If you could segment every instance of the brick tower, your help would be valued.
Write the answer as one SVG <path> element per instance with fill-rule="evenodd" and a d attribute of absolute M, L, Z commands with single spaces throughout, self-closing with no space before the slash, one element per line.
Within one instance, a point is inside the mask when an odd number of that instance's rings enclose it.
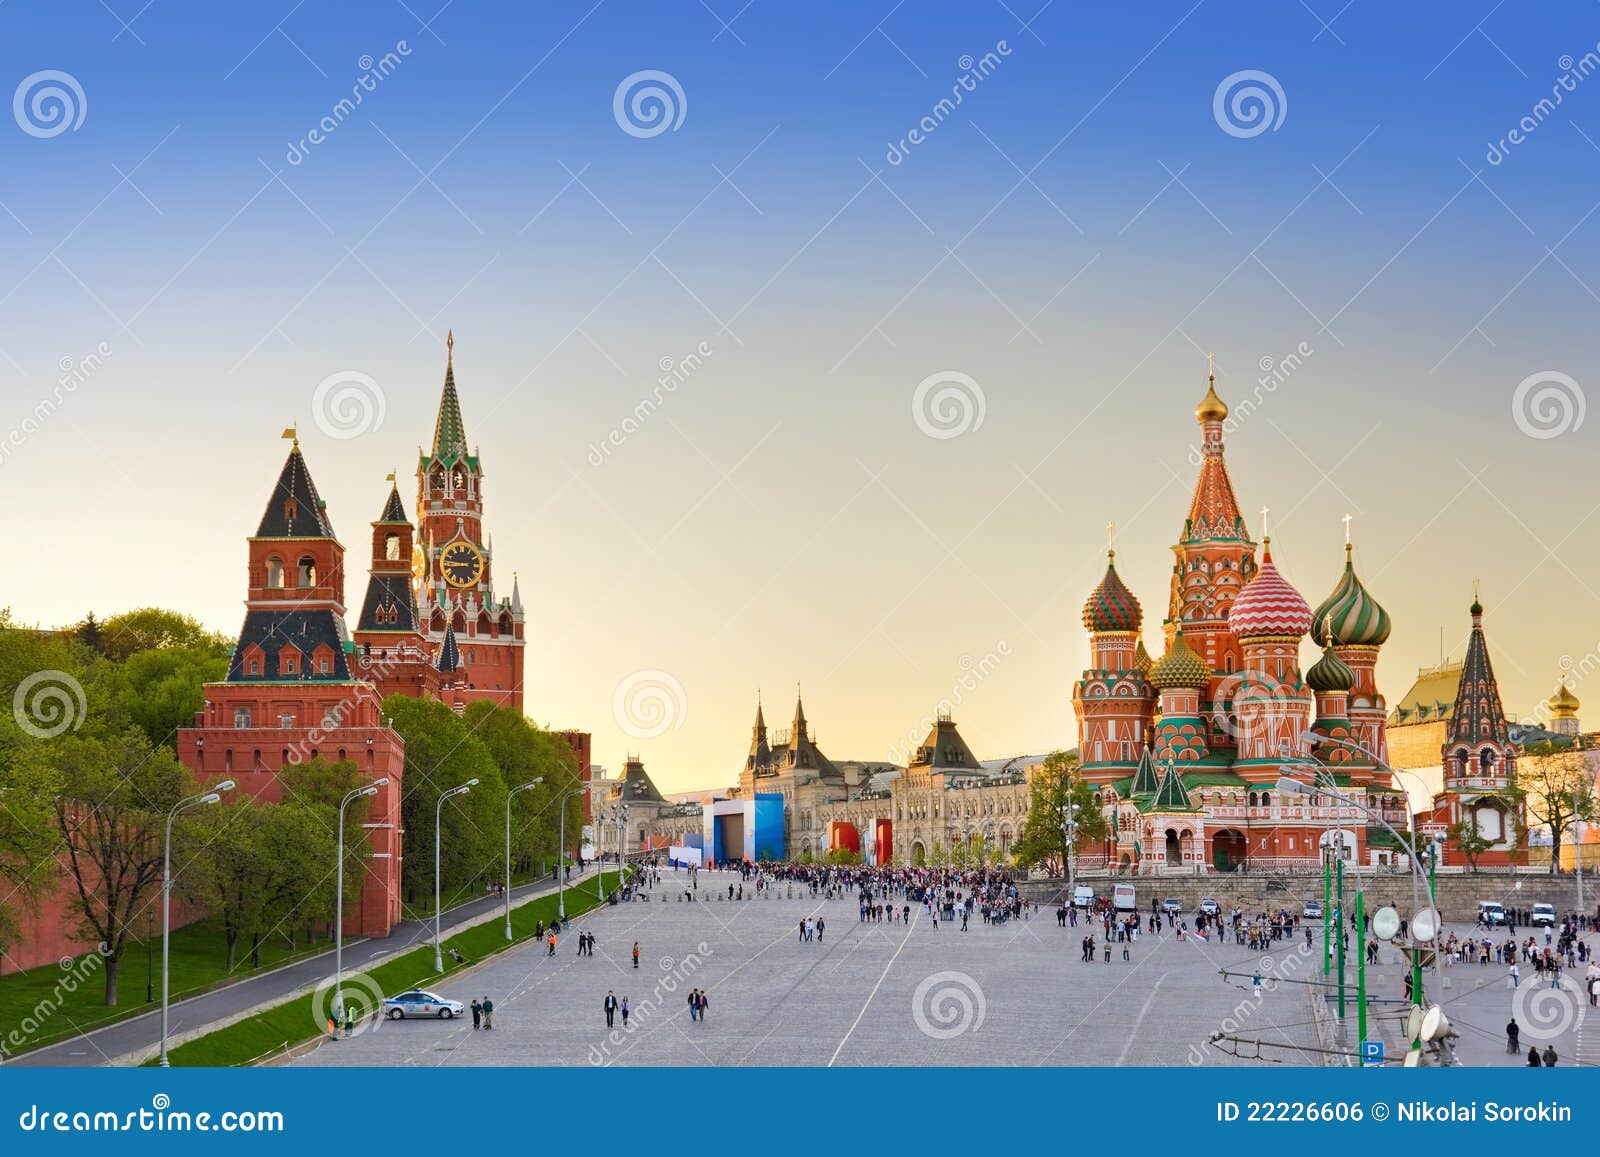
<path fill-rule="evenodd" d="M 431 449 L 419 454 L 417 515 L 423 542 L 417 559 L 425 636 L 437 655 L 444 645 L 447 630 L 452 632 L 459 651 L 456 700 L 464 702 L 485 699 L 522 711 L 525 637 L 524 614 L 515 576 L 509 598 L 495 597 L 492 540 L 484 531 L 484 474 L 477 452 L 469 452 L 453 370 L 453 332 L 447 339 L 447 366 Z"/>
<path fill-rule="evenodd" d="M 427 639 L 420 623 L 413 584 L 414 528 L 407 516 L 397 488 L 393 486 L 378 520 L 372 522 L 372 554 L 368 587 L 354 635 L 357 650 L 355 659 L 358 672 L 375 685 L 381 697 L 400 693 L 415 698 L 439 698 L 440 672 L 432 661 Z"/>
<path fill-rule="evenodd" d="M 224 682 L 205 685 L 205 705 L 192 727 L 178 730 L 177 755 L 204 783 L 232 777 L 241 789 L 264 803 L 276 803 L 283 793 L 277 772 L 319 756 L 328 761 L 353 761 L 366 776 L 389 780 L 372 799 L 368 815 L 370 848 L 359 904 L 345 910 L 347 933 L 383 937 L 400 918 L 400 810 L 404 765 L 404 740 L 384 723 L 378 690 L 354 669 L 355 645 L 349 640 L 344 619 L 344 554 L 296 440 L 249 546 L 246 615 Z"/>

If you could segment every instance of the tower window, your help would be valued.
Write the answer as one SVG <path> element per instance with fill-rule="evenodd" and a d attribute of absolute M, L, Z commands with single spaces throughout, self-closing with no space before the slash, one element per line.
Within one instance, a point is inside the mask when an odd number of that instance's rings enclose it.
<path fill-rule="evenodd" d="M 278 717 L 279 727 L 283 729 L 292 729 L 295 725 L 295 718 L 293 712 L 282 712 Z"/>
<path fill-rule="evenodd" d="M 252 725 L 252 710 L 248 707 L 239 707 L 234 709 L 233 722 L 234 728 L 250 728 Z"/>
<path fill-rule="evenodd" d="M 312 556 L 304 556 L 299 561 L 297 566 L 298 574 L 298 587 L 303 588 L 308 588 L 316 585 L 317 574 L 316 561 Z"/>
<path fill-rule="evenodd" d="M 400 536 L 396 533 L 390 533 L 384 539 L 384 558 L 388 561 L 398 561 L 400 557 Z"/>
<path fill-rule="evenodd" d="M 284 584 L 284 573 L 282 560 L 274 555 L 267 562 L 267 588 L 272 589 L 281 589 Z"/>

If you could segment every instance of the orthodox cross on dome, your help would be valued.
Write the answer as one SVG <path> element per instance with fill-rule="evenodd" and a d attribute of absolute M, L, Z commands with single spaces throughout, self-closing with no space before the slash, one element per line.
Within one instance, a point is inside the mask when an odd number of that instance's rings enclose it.
<path fill-rule="evenodd" d="M 1345 543 L 1348 547 L 1351 543 L 1351 525 L 1354 518 L 1348 513 L 1343 516 L 1342 521 L 1344 525 Z"/>
<path fill-rule="evenodd" d="M 1209 351 L 1207 355 L 1208 361 L 1208 378 L 1212 381 L 1214 381 L 1214 354 Z"/>
<path fill-rule="evenodd" d="M 1268 521 L 1270 508 L 1264 505 L 1259 512 L 1261 516 L 1262 524 L 1262 531 L 1264 543 L 1270 544 L 1270 533 L 1268 527 Z"/>
<path fill-rule="evenodd" d="M 1114 558 L 1114 540 L 1115 526 L 1114 521 L 1108 521 L 1106 525 L 1108 550 L 1108 555 Z"/>

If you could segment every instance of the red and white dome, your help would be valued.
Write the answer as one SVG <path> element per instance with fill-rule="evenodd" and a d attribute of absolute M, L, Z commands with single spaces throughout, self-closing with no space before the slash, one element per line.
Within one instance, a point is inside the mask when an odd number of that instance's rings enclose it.
<path fill-rule="evenodd" d="M 1257 574 L 1243 589 L 1232 604 L 1228 617 L 1230 630 L 1239 639 L 1268 636 L 1303 637 L 1312 625 L 1312 612 L 1306 601 L 1292 585 L 1285 580 L 1277 569 L 1268 550 L 1263 555 L 1262 564 Z"/>

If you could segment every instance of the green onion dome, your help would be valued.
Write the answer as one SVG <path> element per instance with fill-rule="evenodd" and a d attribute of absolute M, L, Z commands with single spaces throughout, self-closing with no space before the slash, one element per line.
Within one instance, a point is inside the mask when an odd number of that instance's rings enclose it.
<path fill-rule="evenodd" d="M 1165 655 L 1153 665 L 1147 677 L 1150 683 L 1159 689 L 1180 688 L 1201 688 L 1210 680 L 1211 672 L 1207 664 L 1185 641 L 1181 629 L 1174 636 L 1172 643 Z"/>
<path fill-rule="evenodd" d="M 1108 555 L 1108 567 L 1103 579 L 1091 594 L 1083 609 L 1083 621 L 1086 628 L 1093 633 L 1119 632 L 1138 633 L 1142 622 L 1142 611 L 1138 600 L 1125 585 L 1115 570 L 1113 551 Z"/>
<path fill-rule="evenodd" d="M 1346 559 L 1344 573 L 1335 589 L 1313 614 L 1312 635 L 1315 640 L 1327 640 L 1331 636 L 1335 645 L 1367 646 L 1377 647 L 1385 643 L 1390 635 L 1391 623 L 1389 615 L 1368 592 L 1354 571 L 1350 545 L 1346 543 Z"/>
<path fill-rule="evenodd" d="M 1348 693 L 1355 684 L 1356 678 L 1354 671 L 1330 649 L 1325 650 L 1322 657 L 1305 673 L 1305 682 L 1317 693 Z"/>

